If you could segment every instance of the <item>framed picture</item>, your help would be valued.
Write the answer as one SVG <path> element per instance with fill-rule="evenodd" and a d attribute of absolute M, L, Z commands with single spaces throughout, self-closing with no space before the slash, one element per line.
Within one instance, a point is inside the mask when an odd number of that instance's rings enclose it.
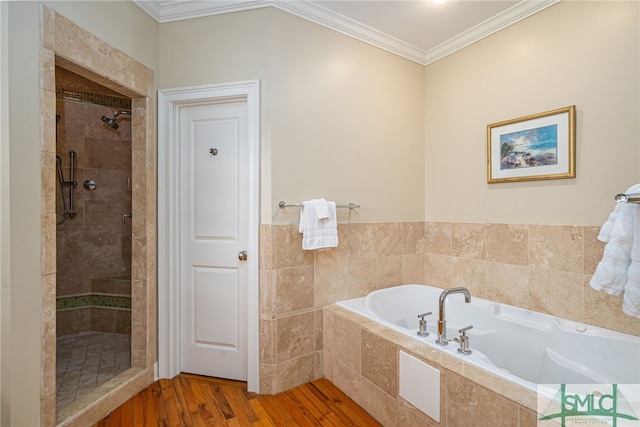
<path fill-rule="evenodd" d="M 513 182 L 522 181 L 575 178 L 575 106 L 568 107 L 487 125 L 487 141 L 488 183 Z"/>

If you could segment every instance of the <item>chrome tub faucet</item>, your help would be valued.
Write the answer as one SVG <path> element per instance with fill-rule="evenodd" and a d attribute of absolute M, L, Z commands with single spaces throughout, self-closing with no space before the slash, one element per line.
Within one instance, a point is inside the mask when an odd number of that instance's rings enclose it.
<path fill-rule="evenodd" d="M 446 299 L 449 295 L 453 294 L 460 293 L 464 294 L 465 303 L 470 303 L 471 299 L 471 295 L 468 289 L 461 287 L 454 288 L 446 289 L 440 294 L 439 301 L 439 315 L 436 344 L 443 346 L 448 345 L 448 341 L 446 335 L 445 304 Z"/>

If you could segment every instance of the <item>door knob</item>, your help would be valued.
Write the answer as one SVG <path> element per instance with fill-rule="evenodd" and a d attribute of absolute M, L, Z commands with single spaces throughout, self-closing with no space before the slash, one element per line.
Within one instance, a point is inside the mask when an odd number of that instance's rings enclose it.
<path fill-rule="evenodd" d="M 243 250 L 238 253 L 238 259 L 242 261 L 246 261 L 247 259 L 247 251 Z"/>

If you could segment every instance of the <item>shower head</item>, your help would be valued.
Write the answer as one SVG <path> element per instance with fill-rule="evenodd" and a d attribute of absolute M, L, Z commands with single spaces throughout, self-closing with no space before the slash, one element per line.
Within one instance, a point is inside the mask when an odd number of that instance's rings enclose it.
<path fill-rule="evenodd" d="M 122 111 L 118 111 L 110 118 L 106 116 L 102 116 L 102 121 L 103 121 L 108 125 L 114 129 L 118 129 L 120 127 L 119 126 L 116 122 L 118 116 L 122 114 L 127 115 L 131 115 L 131 111 L 127 111 L 121 110 Z"/>

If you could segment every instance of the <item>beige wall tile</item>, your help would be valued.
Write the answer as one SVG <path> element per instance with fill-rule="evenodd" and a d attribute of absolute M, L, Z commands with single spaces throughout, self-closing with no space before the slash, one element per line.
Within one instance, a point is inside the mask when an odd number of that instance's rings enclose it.
<path fill-rule="evenodd" d="M 349 230 L 350 226 L 347 224 L 343 224 L 339 223 L 337 227 L 338 233 L 338 246 L 335 248 L 331 248 L 313 251 L 315 259 L 314 262 L 317 264 L 325 263 L 348 262 L 350 257 L 349 242 Z"/>
<path fill-rule="evenodd" d="M 274 310 L 273 314 L 281 314 L 305 308 L 310 308 L 314 306 L 314 270 L 313 266 L 289 268 L 276 270 L 274 287 L 275 293 L 273 304 L 274 304 Z"/>
<path fill-rule="evenodd" d="M 275 385 L 277 373 L 276 365 L 272 364 L 263 364 L 261 363 L 259 367 L 260 371 L 260 390 L 259 390 L 261 394 L 271 395 L 276 394 L 275 389 Z"/>
<path fill-rule="evenodd" d="M 395 344 L 365 330 L 363 330 L 361 336 L 361 372 L 362 376 L 372 382 L 389 395 L 395 398 L 398 394 L 398 350 Z"/>
<path fill-rule="evenodd" d="M 354 370 L 341 360 L 333 358 L 331 367 L 332 371 L 332 381 L 338 388 L 344 392 L 354 400 L 357 401 L 362 391 L 359 389 L 361 377 L 359 373 Z"/>
<path fill-rule="evenodd" d="M 376 288 L 380 289 L 398 285 L 402 283 L 402 256 L 391 256 L 393 257 L 379 258 L 376 267 Z"/>
<path fill-rule="evenodd" d="M 487 274 L 486 285 L 487 287 L 486 298 L 494 301 L 519 307 L 526 308 L 530 306 L 530 292 L 535 291 L 530 288 L 529 279 L 530 269 L 529 267 L 507 264 L 489 262 L 487 265 Z"/>
<path fill-rule="evenodd" d="M 488 261 L 519 265 L 529 265 L 528 252 L 528 227 L 523 225 L 509 224 L 488 224 L 487 229 L 486 254 Z"/>
<path fill-rule="evenodd" d="M 425 225 L 425 240 L 426 238 L 425 252 L 429 254 L 452 255 L 452 224 L 440 222 L 436 223 L 432 222 L 427 222 Z"/>
<path fill-rule="evenodd" d="M 276 322 L 277 345 L 276 350 L 276 358 L 277 362 L 281 362 L 305 355 L 310 354 L 314 351 L 314 312 L 307 313 L 280 318 Z"/>
<path fill-rule="evenodd" d="M 547 268 L 555 270 L 582 273 L 584 269 L 584 236 L 583 227 L 575 226 L 535 225 L 529 225 L 529 262 L 532 267 L 543 269 Z"/>
<path fill-rule="evenodd" d="M 542 269 L 532 273 L 530 279 L 531 292 L 530 293 L 530 305 L 528 309 L 562 317 L 573 320 L 584 321 L 585 314 L 584 305 L 585 305 L 583 275 L 579 274 Z"/>
<path fill-rule="evenodd" d="M 314 282 L 314 306 L 320 308 L 334 303 L 338 301 L 346 299 L 348 295 L 348 267 L 348 263 L 333 263 L 329 264 L 320 264 L 315 267 Z"/>
<path fill-rule="evenodd" d="M 340 316 L 334 316 L 331 324 L 332 332 L 332 344 L 331 349 L 334 359 L 340 362 L 356 373 L 360 375 L 361 367 L 361 328 Z"/>
<path fill-rule="evenodd" d="M 627 315 L 622 311 L 622 296 L 613 296 L 595 290 L 589 285 L 590 275 L 584 275 L 585 301 L 585 322 L 594 325 L 638 336 L 640 336 L 640 319 L 635 318 Z"/>
<path fill-rule="evenodd" d="M 269 225 L 261 224 L 259 228 L 259 268 L 265 270 L 269 270 L 274 268 L 273 251 L 273 242 L 272 233 L 273 227 Z"/>
<path fill-rule="evenodd" d="M 356 223 L 349 226 L 349 240 L 350 260 L 374 259 L 377 253 L 376 240 L 376 225 L 369 223 Z"/>
<path fill-rule="evenodd" d="M 519 406 L 519 427 L 538 427 L 538 416 L 535 412 L 525 408 Z"/>
<path fill-rule="evenodd" d="M 314 259 L 313 251 L 304 251 L 302 248 L 302 236 L 298 231 L 297 226 L 286 225 L 288 226 L 274 226 L 272 231 L 274 260 L 274 268 L 278 268 L 295 267 L 313 265 Z"/>
<path fill-rule="evenodd" d="M 402 240 L 402 224 L 398 222 L 375 223 L 376 249 L 376 255 L 378 258 L 398 256 L 402 254 L 403 243 Z"/>
<path fill-rule="evenodd" d="M 352 298 L 361 297 L 376 289 L 376 271 L 377 259 L 363 259 L 361 260 L 353 260 L 348 263 L 348 290 L 347 297 Z"/>
<path fill-rule="evenodd" d="M 480 260 L 486 259 L 486 240 L 487 224 L 465 223 L 452 223 L 452 252 L 454 257 L 468 258 Z"/>
<path fill-rule="evenodd" d="M 260 316 L 272 316 L 275 312 L 274 308 L 275 300 L 275 284 L 277 271 L 273 270 L 260 270 L 259 277 L 260 309 L 259 307 Z"/>
<path fill-rule="evenodd" d="M 260 364 L 274 364 L 276 360 L 275 354 L 276 334 L 276 320 L 260 320 L 260 336 L 259 338 Z"/>
<path fill-rule="evenodd" d="M 487 262 L 473 259 L 457 258 L 452 258 L 452 273 L 451 286 L 460 286 L 465 287 L 470 291 L 472 295 L 482 298 L 486 298 L 486 278 Z"/>
<path fill-rule="evenodd" d="M 273 390 L 274 394 L 290 389 L 313 380 L 314 372 L 314 353 L 309 353 L 309 354 L 281 362 L 276 365 L 277 372 L 276 379 L 276 384 Z"/>
<path fill-rule="evenodd" d="M 487 426 L 498 427 L 513 427 L 518 425 L 518 409 L 517 405 L 454 373 L 447 372 L 447 392 L 446 397 L 448 406 L 447 411 L 447 427 Z"/>
<path fill-rule="evenodd" d="M 425 284 L 425 254 L 413 254 L 411 255 L 402 255 L 402 272 L 401 283 L 407 284 L 411 283 L 420 284 Z"/>
<path fill-rule="evenodd" d="M 362 407 L 384 426 L 397 426 L 397 421 L 398 405 L 397 400 L 363 377 L 360 377 L 358 386 L 359 390 L 356 402 Z"/>
<path fill-rule="evenodd" d="M 397 423 L 398 427 L 438 427 L 445 424 L 437 423 L 425 414 L 405 400 L 401 398 L 398 398 L 398 406 Z M 443 416 L 446 412 L 442 412 Z"/>
<path fill-rule="evenodd" d="M 584 273 L 590 275 L 594 273 L 600 260 L 602 259 L 605 243 L 598 241 L 597 237 L 600 231 L 600 227 L 594 227 L 584 226 Z"/>
<path fill-rule="evenodd" d="M 449 256 L 430 254 L 426 253 L 425 274 L 426 284 L 443 288 L 449 288 L 451 285 L 451 274 L 452 258 Z"/>
<path fill-rule="evenodd" d="M 402 254 L 405 255 L 424 254 L 426 245 L 425 224 L 424 222 L 404 222 L 401 227 L 402 229 Z"/>
<path fill-rule="evenodd" d="M 324 336 L 323 327 L 323 309 L 319 309 L 314 311 L 314 350 L 317 351 L 323 350 L 324 346 L 323 340 Z"/>

